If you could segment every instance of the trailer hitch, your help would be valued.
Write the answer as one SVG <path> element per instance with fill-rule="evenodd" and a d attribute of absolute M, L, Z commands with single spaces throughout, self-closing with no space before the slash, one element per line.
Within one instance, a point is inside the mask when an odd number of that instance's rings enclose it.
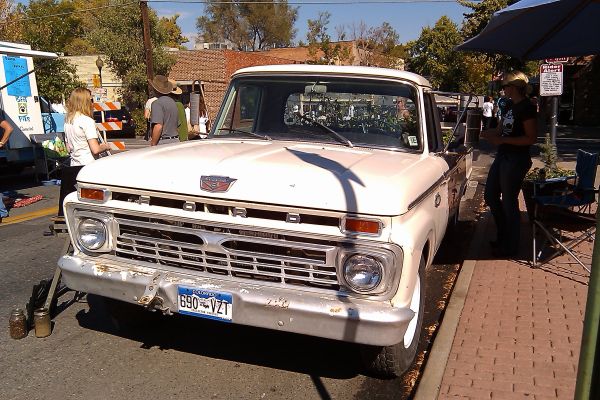
<path fill-rule="evenodd" d="M 155 272 L 152 276 L 150 282 L 146 285 L 144 293 L 137 301 L 139 305 L 141 305 L 147 308 L 151 307 L 157 297 L 157 293 L 159 288 L 159 282 L 163 279 L 163 275 L 159 272 Z"/>

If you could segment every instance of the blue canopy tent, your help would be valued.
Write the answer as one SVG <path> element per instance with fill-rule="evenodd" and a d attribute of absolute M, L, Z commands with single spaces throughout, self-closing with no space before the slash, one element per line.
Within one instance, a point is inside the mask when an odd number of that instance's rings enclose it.
<path fill-rule="evenodd" d="M 522 0 L 495 13 L 486 27 L 476 36 L 456 47 L 457 50 L 506 54 L 524 60 L 535 60 L 558 57 L 591 55 L 600 53 L 600 0 Z"/>

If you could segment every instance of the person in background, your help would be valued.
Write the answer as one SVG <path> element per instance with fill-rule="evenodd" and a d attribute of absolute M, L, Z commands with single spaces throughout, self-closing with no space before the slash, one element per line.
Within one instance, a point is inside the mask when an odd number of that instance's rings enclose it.
<path fill-rule="evenodd" d="M 158 98 L 155 96 L 151 96 L 147 101 L 144 108 L 144 116 L 146 120 L 147 124 L 146 134 L 145 132 L 144 140 L 149 141 L 151 136 L 151 109 L 152 103 Z"/>
<path fill-rule="evenodd" d="M 0 108 L 0 130 L 2 133 L 0 141 L 0 150 L 7 148 L 9 138 L 13 131 L 13 126 L 5 119 L 4 111 Z M 2 219 L 8 216 L 8 211 L 3 201 L 2 193 L 0 190 L 0 222 L 2 222 Z"/>
<path fill-rule="evenodd" d="M 208 118 L 206 114 L 202 114 L 199 118 L 199 132 L 201 136 L 201 137 L 205 138 L 207 135 L 209 127 L 208 124 Z"/>
<path fill-rule="evenodd" d="M 486 96 L 484 100 L 484 102 L 482 106 L 483 124 L 483 129 L 488 129 L 490 128 L 491 120 L 493 117 L 494 104 L 491 97 L 490 96 Z"/>
<path fill-rule="evenodd" d="M 170 96 L 171 92 L 175 89 L 173 84 L 164 75 L 157 75 L 150 82 L 154 90 L 161 95 L 151 104 L 151 146 L 155 146 L 159 144 L 173 143 L 179 141 L 178 123 L 179 119 L 179 112 L 175 100 Z"/>
<path fill-rule="evenodd" d="M 110 150 L 108 143 L 102 143 L 93 116 L 91 92 L 86 88 L 76 88 L 70 95 L 66 107 L 67 113 L 64 126 L 65 135 L 65 139 L 70 156 L 70 166 L 61 169 L 61 186 L 60 191 L 58 216 L 63 217 L 63 202 L 65 197 L 70 193 L 76 190 L 76 179 L 77 175 L 82 168 L 96 159 L 103 153 Z"/>
<path fill-rule="evenodd" d="M 190 105 L 189 100 L 185 105 L 185 112 L 186 120 L 188 131 L 192 131 L 193 129 L 190 122 Z"/>
<path fill-rule="evenodd" d="M 525 176 L 532 164 L 530 153 L 530 147 L 537 141 L 537 119 L 535 107 L 527 97 L 531 88 L 525 74 L 519 71 L 514 71 L 505 75 L 501 85 L 506 95 L 512 102 L 497 129 L 491 129 L 482 132 L 482 137 L 497 146 L 497 153 L 489 171 L 486 183 L 484 198 L 495 220 L 497 232 L 497 240 L 490 242 L 495 256 L 502 257 L 514 257 L 518 252 L 520 237 L 520 215 L 518 197 Z"/>
<path fill-rule="evenodd" d="M 171 91 L 171 96 L 175 101 L 178 111 L 178 134 L 180 143 L 188 140 L 188 134 L 187 121 L 185 113 L 185 109 L 183 104 L 180 100 L 180 96 L 182 93 L 182 88 L 178 87 L 176 82 L 169 79 L 169 82 L 173 85 L 174 89 Z"/>
<path fill-rule="evenodd" d="M 511 99 L 507 96 L 504 89 L 503 89 L 499 92 L 500 96 L 498 100 L 498 107 L 499 115 L 500 119 L 504 118 L 505 115 L 510 108 L 512 104 L 512 103 Z"/>

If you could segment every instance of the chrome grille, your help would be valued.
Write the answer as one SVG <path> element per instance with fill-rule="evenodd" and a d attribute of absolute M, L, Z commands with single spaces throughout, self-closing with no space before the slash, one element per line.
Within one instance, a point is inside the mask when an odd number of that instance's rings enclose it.
<path fill-rule="evenodd" d="M 120 258 L 145 262 L 196 271 L 204 275 L 221 275 L 246 280 L 270 282 L 281 285 L 305 286 L 338 291 L 339 285 L 335 266 L 336 246 L 328 242 L 309 240 L 304 241 L 297 237 L 289 238 L 278 234 L 258 233 L 254 236 L 247 236 L 247 230 L 229 229 L 217 225 L 176 222 L 159 218 L 139 217 L 120 214 L 115 216 L 118 226 L 115 255 Z"/>

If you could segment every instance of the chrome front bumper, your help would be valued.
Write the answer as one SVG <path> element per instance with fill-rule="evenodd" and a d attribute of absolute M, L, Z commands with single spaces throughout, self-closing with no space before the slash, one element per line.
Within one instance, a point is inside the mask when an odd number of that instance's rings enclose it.
<path fill-rule="evenodd" d="M 136 304 L 153 284 L 159 285 L 155 295 L 162 299 L 163 310 L 167 308 L 172 312 L 178 312 L 177 294 L 179 285 L 229 293 L 233 296 L 233 323 L 278 330 L 356 343 L 383 346 L 392 345 L 401 342 L 408 325 L 414 314 L 410 309 L 392 307 L 389 301 L 355 299 L 332 295 L 280 288 L 251 283 L 221 280 L 136 266 L 98 257 L 74 256 L 65 255 L 59 259 L 63 282 L 71 289 L 100 295 Z"/>

